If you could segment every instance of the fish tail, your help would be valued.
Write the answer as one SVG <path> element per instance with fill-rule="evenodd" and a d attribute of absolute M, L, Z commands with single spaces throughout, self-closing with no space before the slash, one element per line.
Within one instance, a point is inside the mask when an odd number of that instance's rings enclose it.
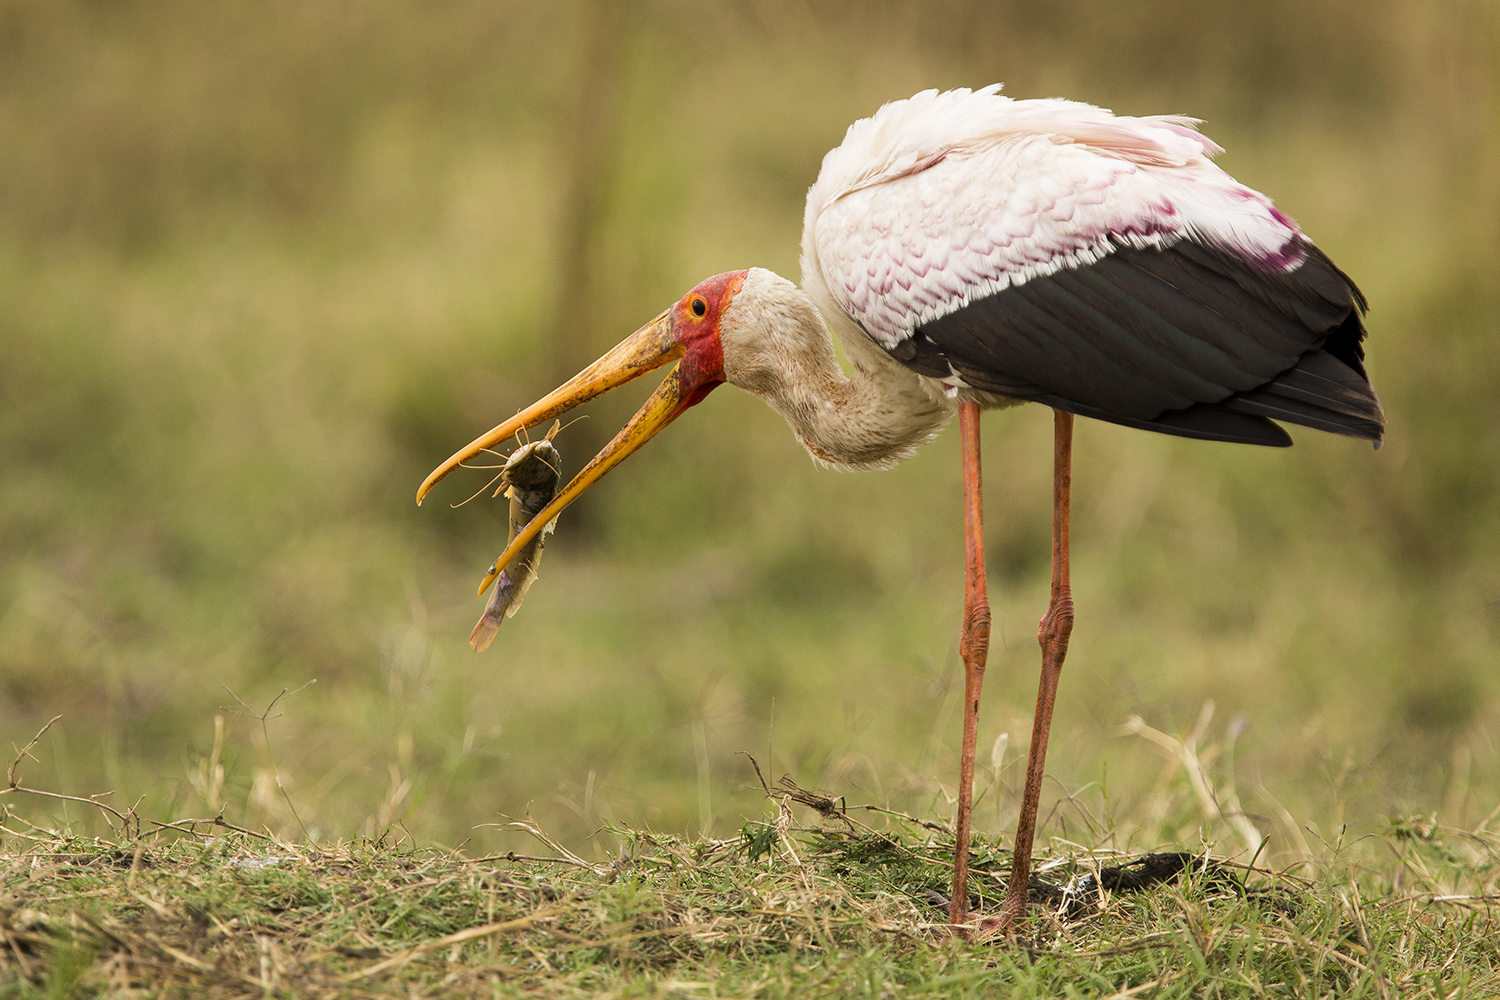
<path fill-rule="evenodd" d="M 482 652 L 490 646 L 498 632 L 500 622 L 493 620 L 487 613 L 481 617 L 471 633 L 469 643 L 474 652 Z"/>

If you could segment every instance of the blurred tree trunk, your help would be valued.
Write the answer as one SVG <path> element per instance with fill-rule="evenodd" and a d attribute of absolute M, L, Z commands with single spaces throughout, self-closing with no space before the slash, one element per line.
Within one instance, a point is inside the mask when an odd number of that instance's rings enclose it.
<path fill-rule="evenodd" d="M 612 340 L 599 321 L 612 314 L 602 303 L 601 284 L 595 277 L 601 264 L 603 235 L 607 218 L 607 193 L 617 173 L 622 59 L 629 46 L 634 5 L 613 0 L 581 0 L 577 84 L 570 115 L 557 142 L 567 180 L 560 207 L 557 276 L 550 331 L 549 386 L 559 385 L 598 357 L 622 332 L 616 331 Z M 598 419 L 577 422 L 568 435 L 568 467 L 575 470 L 613 435 Z M 570 508 L 568 531 L 571 535 L 593 536 L 598 523 L 586 498 Z"/>

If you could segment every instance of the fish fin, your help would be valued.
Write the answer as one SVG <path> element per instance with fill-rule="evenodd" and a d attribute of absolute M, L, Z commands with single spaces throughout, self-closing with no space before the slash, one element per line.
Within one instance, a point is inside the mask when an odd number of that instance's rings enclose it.
<path fill-rule="evenodd" d="M 469 636 L 469 643 L 474 652 L 482 652 L 490 646 L 498 632 L 499 622 L 491 619 L 486 613 L 480 619 Z"/>

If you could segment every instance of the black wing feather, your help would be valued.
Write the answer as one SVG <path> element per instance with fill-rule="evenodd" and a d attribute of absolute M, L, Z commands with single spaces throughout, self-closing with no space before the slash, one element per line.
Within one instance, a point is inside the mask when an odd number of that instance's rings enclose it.
<path fill-rule="evenodd" d="M 1284 446 L 1291 440 L 1273 419 L 1378 441 L 1385 421 L 1363 366 L 1363 297 L 1355 285 L 1309 242 L 1298 246 L 1303 262 L 1289 270 L 1276 269 L 1191 240 L 1160 249 L 1120 245 L 1099 260 L 1010 287 L 925 324 L 890 352 L 911 370 L 940 379 L 956 373 L 975 389 L 1039 402 L 1084 416 L 1187 437 Z"/>

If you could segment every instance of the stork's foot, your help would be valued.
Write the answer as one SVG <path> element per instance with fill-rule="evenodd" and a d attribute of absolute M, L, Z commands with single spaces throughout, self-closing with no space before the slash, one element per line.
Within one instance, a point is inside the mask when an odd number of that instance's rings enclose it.
<path fill-rule="evenodd" d="M 1012 939 L 1016 937 L 1025 921 L 1029 893 L 1018 895 L 1009 891 L 999 913 L 983 918 L 979 924 L 979 932 L 983 937 L 991 939 L 1001 938 Z"/>
<path fill-rule="evenodd" d="M 983 917 L 979 920 L 976 935 L 977 939 L 983 941 L 1012 940 L 1016 938 L 1019 926 L 1019 920 L 1008 918 L 1003 911 L 1001 914 Z"/>
<path fill-rule="evenodd" d="M 1016 919 L 1008 919 L 1002 910 L 1000 914 L 983 915 L 971 912 L 969 921 L 963 924 L 945 924 L 938 933 L 940 940 L 956 939 L 969 943 L 995 943 L 1007 941 L 1017 941 L 1024 922 Z M 941 898 L 933 901 L 947 910 L 950 906 L 948 897 L 935 894 Z M 970 901 L 976 906 L 978 901 Z"/>

